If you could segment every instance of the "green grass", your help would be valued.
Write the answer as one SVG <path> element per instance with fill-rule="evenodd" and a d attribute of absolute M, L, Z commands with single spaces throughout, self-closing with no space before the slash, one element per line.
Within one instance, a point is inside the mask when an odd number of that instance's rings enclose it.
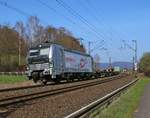
<path fill-rule="evenodd" d="M 0 84 L 4 84 L 15 83 L 27 81 L 26 77 L 21 75 L 16 76 L 18 75 L 0 75 Z"/>
<path fill-rule="evenodd" d="M 141 96 L 144 90 L 145 85 L 146 85 L 150 82 L 150 78 L 144 77 L 146 78 L 140 78 L 140 79 L 135 86 L 131 87 L 125 94 L 121 95 L 120 99 L 119 99 L 107 108 L 106 108 L 102 110 L 98 110 L 91 114 L 90 118 L 133 118 L 135 110 L 137 109 L 140 99 Z"/>

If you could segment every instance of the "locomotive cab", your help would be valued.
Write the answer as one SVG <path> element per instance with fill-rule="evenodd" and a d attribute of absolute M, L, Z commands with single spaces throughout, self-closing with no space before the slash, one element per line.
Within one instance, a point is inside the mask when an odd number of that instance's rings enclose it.
<path fill-rule="evenodd" d="M 30 48 L 27 59 L 27 71 L 28 77 L 29 79 L 33 79 L 34 81 L 35 82 L 40 81 L 45 84 L 48 82 L 46 81 L 55 80 L 56 78 L 56 74 L 59 74 L 55 72 L 57 70 L 54 67 L 54 65 L 57 65 L 57 67 L 59 62 L 62 62 L 60 61 L 56 63 L 57 62 L 52 60 L 55 60 L 56 56 L 59 56 L 57 55 L 61 53 L 58 53 L 58 50 L 62 50 L 57 46 L 57 49 L 55 44 L 42 44 L 36 47 Z"/>

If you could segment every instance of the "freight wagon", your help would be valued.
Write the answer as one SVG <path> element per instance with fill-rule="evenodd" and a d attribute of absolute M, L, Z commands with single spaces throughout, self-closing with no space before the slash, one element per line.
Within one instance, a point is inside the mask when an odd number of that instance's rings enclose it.
<path fill-rule="evenodd" d="M 27 58 L 27 63 L 28 61 L 27 68 L 27 74 L 29 79 L 33 79 L 34 82 L 40 81 L 44 84 L 45 84 L 49 81 L 60 82 L 58 81 L 65 80 L 69 81 L 75 79 L 80 79 L 91 78 L 93 75 L 94 71 L 93 60 L 91 56 L 85 53 L 84 53 L 77 51 L 67 49 L 60 45 L 52 43 L 46 43 L 42 44 L 32 48 L 30 48 Z"/>

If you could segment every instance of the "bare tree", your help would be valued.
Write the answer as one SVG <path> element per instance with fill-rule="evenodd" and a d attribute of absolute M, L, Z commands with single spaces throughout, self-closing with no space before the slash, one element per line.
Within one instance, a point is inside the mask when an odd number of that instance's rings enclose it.
<path fill-rule="evenodd" d="M 19 36 L 18 41 L 18 63 L 20 66 L 21 62 L 21 47 L 22 49 L 21 44 L 21 38 L 23 37 L 25 29 L 24 30 L 24 26 L 22 22 L 17 22 L 15 26 L 15 29 L 18 33 L 19 34 L 18 38 Z"/>
<path fill-rule="evenodd" d="M 24 25 L 22 21 L 18 21 L 17 23 L 16 21 L 16 24 L 14 28 L 19 34 L 20 37 L 24 38 L 25 36 L 25 29 Z"/>
<path fill-rule="evenodd" d="M 27 36 L 25 27 L 22 21 L 18 21 L 13 29 L 16 31 L 17 31 L 18 37 L 18 43 L 16 42 L 18 44 L 17 48 L 18 46 L 18 64 L 21 65 L 22 60 L 22 58 L 23 60 L 26 55 L 27 51 Z"/>
<path fill-rule="evenodd" d="M 33 43 L 33 46 L 35 41 L 36 43 L 36 41 L 39 37 L 38 36 L 39 30 L 41 26 L 40 24 L 40 20 L 35 16 L 30 16 L 32 17 L 29 17 L 26 28 L 28 35 L 31 41 L 31 46 Z"/>

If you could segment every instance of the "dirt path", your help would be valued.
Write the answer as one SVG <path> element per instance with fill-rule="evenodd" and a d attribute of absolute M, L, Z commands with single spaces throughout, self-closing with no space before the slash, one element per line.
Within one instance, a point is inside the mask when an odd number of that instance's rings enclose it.
<path fill-rule="evenodd" d="M 138 108 L 135 114 L 135 117 L 133 118 L 150 118 L 150 82 L 145 88 L 145 90 L 142 97 L 141 96 L 141 100 Z"/>

